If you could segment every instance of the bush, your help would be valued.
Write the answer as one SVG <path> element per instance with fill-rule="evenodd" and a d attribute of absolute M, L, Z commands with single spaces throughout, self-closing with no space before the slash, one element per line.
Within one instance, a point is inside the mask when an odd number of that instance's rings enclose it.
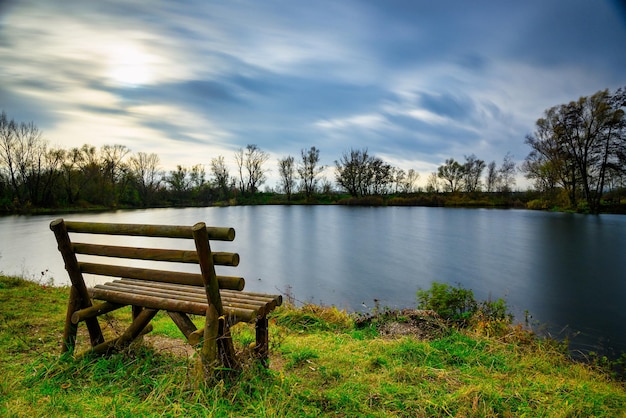
<path fill-rule="evenodd" d="M 421 309 L 434 310 L 444 319 L 460 325 L 466 325 L 471 317 L 476 313 L 478 306 L 476 302 L 472 291 L 462 288 L 462 286 L 456 287 L 441 283 L 433 282 L 429 290 L 417 290 L 418 307 Z"/>
<path fill-rule="evenodd" d="M 512 321 L 512 316 L 509 312 L 505 301 L 501 299 L 477 302 L 471 290 L 465 289 L 460 285 L 456 287 L 434 281 L 429 290 L 417 290 L 418 308 L 423 309 L 433 310 L 442 318 L 456 325 L 465 326 L 472 324 L 476 325 L 480 328 L 485 328 L 492 333 L 508 326 Z"/>

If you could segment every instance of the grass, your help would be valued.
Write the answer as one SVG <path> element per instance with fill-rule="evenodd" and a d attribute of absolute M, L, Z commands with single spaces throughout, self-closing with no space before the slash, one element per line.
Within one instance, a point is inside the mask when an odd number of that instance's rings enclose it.
<path fill-rule="evenodd" d="M 336 309 L 309 305 L 301 308 L 283 307 L 273 315 L 270 326 L 271 352 L 269 371 L 249 361 L 240 376 L 209 386 L 198 387 L 193 382 L 194 355 L 177 353 L 164 344 L 153 345 L 154 338 L 170 342 L 172 346 L 183 346 L 180 333 L 165 314 L 157 316 L 152 337 L 146 337 L 146 343 L 106 358 L 86 358 L 80 361 L 60 357 L 58 353 L 65 312 L 68 289 L 45 286 L 19 279 L 0 276 L 0 416 L 94 416 L 214 416 L 218 417 L 243 416 L 381 416 L 413 417 L 448 416 L 543 416 L 552 417 L 623 416 L 626 409 L 625 386 L 594 367 L 570 361 L 561 346 L 550 341 L 537 339 L 518 326 L 491 338 L 476 329 L 462 331 L 448 329 L 430 338 L 419 339 L 409 335 L 380 337 L 375 321 L 357 327 L 353 318 Z M 244 324 L 233 329 L 236 347 L 247 346 L 254 338 L 254 329 Z M 107 330 L 129 319 L 128 311 L 108 317 Z"/>

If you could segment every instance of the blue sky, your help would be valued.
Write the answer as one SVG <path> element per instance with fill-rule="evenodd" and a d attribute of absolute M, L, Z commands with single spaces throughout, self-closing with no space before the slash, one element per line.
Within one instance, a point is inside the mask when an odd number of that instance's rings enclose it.
<path fill-rule="evenodd" d="M 481 159 L 500 163 L 508 151 L 520 163 L 530 151 L 523 141 L 545 109 L 606 88 L 613 90 L 626 85 L 626 9 L 623 2 L 605 0 L 483 1 L 448 0 L 278 1 L 48 1 L 6 0 L 0 3 L 0 109 L 17 121 L 34 121 L 52 146 L 123 144 L 135 152 L 157 152 L 166 171 L 178 165 L 208 164 L 212 158 L 223 155 L 235 174 L 234 152 L 251 143 L 270 153 L 268 185 L 273 186 L 277 176 L 276 159 L 291 155 L 299 159 L 301 149 L 317 146 L 329 180 L 334 181 L 334 161 L 352 148 L 364 149 L 399 168 L 417 170 L 423 180 L 449 157 L 461 160 L 473 153 Z"/>

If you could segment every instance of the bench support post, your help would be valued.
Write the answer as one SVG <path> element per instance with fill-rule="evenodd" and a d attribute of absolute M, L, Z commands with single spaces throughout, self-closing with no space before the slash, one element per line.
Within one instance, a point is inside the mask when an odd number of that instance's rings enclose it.
<path fill-rule="evenodd" d="M 88 308 L 92 306 L 90 297 L 77 261 L 64 221 L 61 219 L 57 219 L 50 224 L 50 228 L 54 233 L 58 244 L 58 248 L 62 255 L 64 263 L 72 284 L 64 334 L 62 352 L 69 352 L 73 354 L 76 336 L 76 327 L 72 324 L 71 317 L 74 311 L 81 309 Z M 104 339 L 100 326 L 96 318 L 90 318 L 85 321 L 89 332 L 92 346 L 103 343 Z"/>
<path fill-rule="evenodd" d="M 255 331 L 256 331 L 256 340 L 255 353 L 260 362 L 267 368 L 269 347 L 268 320 L 266 316 L 257 319 Z"/>

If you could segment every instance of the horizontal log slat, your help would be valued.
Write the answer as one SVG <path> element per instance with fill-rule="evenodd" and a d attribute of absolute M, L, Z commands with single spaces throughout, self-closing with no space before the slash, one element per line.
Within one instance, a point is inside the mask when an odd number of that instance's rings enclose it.
<path fill-rule="evenodd" d="M 132 224 L 106 223 L 68 221 L 64 221 L 68 232 L 96 234 L 139 236 L 169 238 L 193 238 L 192 231 L 192 227 L 188 226 L 158 225 Z M 228 227 L 206 227 L 208 233 L 209 239 L 223 241 L 233 241 L 235 238 L 235 229 Z"/>
<path fill-rule="evenodd" d="M 220 295 L 222 299 L 237 300 L 252 304 L 268 305 L 273 308 L 282 304 L 282 295 L 271 295 L 221 289 L 220 290 Z M 159 283 L 157 284 L 153 282 L 131 279 L 123 279 L 119 282 L 128 283 L 132 283 L 140 286 L 153 287 L 159 287 L 163 289 L 179 290 L 182 285 L 167 283 Z M 203 288 L 193 286 L 195 287 L 186 287 L 184 291 L 189 292 L 193 292 L 202 295 L 206 294 Z M 119 281 L 114 281 L 115 283 Z"/>
<path fill-rule="evenodd" d="M 159 309 L 176 312 L 182 312 L 205 316 L 208 305 L 206 298 L 178 295 L 167 292 L 162 292 L 138 289 L 133 289 L 126 287 L 108 283 L 103 285 L 97 285 L 90 290 L 94 299 L 105 300 L 110 302 L 142 306 L 153 309 Z M 233 323 L 241 321 L 250 322 L 258 317 L 265 310 L 261 307 L 254 307 L 241 303 L 227 303 L 223 300 L 223 304 L 226 314 L 234 319 Z"/>
<path fill-rule="evenodd" d="M 156 282 L 171 283 L 177 283 L 194 286 L 204 286 L 201 274 L 150 269 L 124 266 L 107 265 L 95 263 L 79 262 L 80 272 L 105 276 L 144 280 Z M 217 276 L 218 282 L 221 288 L 233 290 L 242 290 L 245 285 L 245 281 L 242 277 L 226 276 Z"/>
<path fill-rule="evenodd" d="M 126 291 L 138 294 L 143 294 L 151 296 L 168 297 L 180 300 L 186 300 L 198 302 L 207 302 L 207 296 L 203 289 L 187 286 L 170 286 L 165 288 L 159 284 L 144 282 L 123 280 L 119 280 L 101 285 L 97 285 L 96 288 L 103 289 Z M 257 315 L 265 315 L 269 307 L 273 308 L 272 304 L 273 300 L 269 299 L 262 301 L 251 299 L 245 299 L 245 292 L 243 297 L 237 297 L 237 295 L 223 296 L 222 301 L 223 305 L 235 308 L 249 309 L 257 311 Z"/>
<path fill-rule="evenodd" d="M 78 254 L 100 256 L 133 259 L 139 259 L 153 261 L 163 261 L 199 264 L 198 253 L 194 250 L 173 250 L 133 247 L 115 246 L 84 243 L 72 243 L 74 252 Z M 226 266 L 238 266 L 240 259 L 238 253 L 222 252 L 213 252 L 212 255 L 214 264 Z"/>

